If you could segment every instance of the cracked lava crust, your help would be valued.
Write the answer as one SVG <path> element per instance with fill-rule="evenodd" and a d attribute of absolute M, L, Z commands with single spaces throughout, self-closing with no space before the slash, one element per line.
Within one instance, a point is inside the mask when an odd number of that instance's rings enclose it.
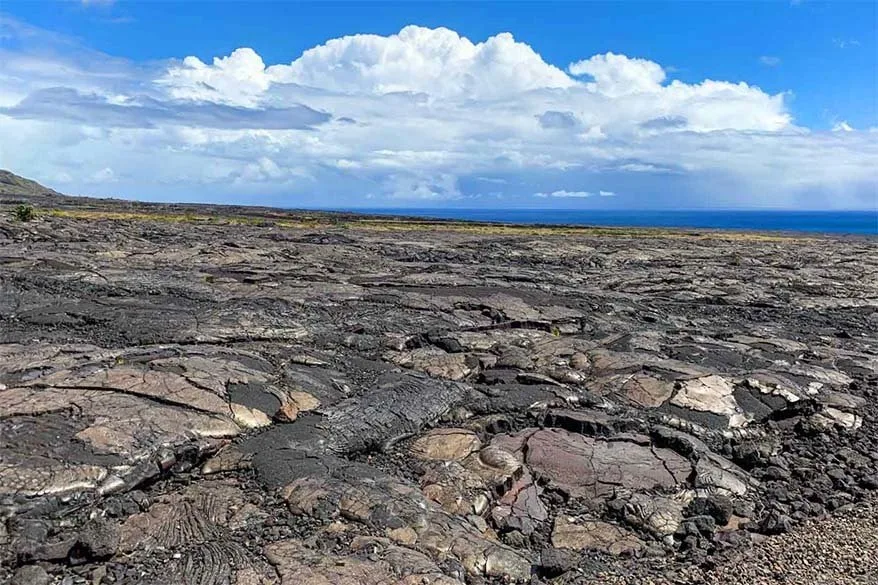
<path fill-rule="evenodd" d="M 64 210 L 19 223 L 0 205 L 0 581 L 13 583 L 435 585 L 495 583 L 687 582 L 702 582 L 745 550 L 772 544 L 778 536 L 867 506 L 878 483 L 875 393 L 878 376 L 878 257 L 875 240 L 753 236 L 743 234 L 514 229 L 362 219 L 274 212 L 257 221 L 234 221 L 230 208 L 193 207 L 196 216 L 177 221 L 165 207 L 69 199 L 45 193 L 37 203 Z M 850 582 L 874 582 L 873 564 Z"/>

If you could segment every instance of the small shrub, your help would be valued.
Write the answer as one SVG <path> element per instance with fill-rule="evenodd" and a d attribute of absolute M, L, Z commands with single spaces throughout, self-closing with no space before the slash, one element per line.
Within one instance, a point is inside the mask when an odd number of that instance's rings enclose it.
<path fill-rule="evenodd" d="M 26 222 L 33 220 L 35 216 L 34 210 L 32 206 L 24 204 L 19 204 L 14 210 L 13 214 L 16 220 Z"/>

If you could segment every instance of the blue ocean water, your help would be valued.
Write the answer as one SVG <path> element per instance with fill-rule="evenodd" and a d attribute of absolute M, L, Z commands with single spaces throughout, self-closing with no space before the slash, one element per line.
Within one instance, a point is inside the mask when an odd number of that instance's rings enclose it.
<path fill-rule="evenodd" d="M 792 211 L 770 210 L 565 210 L 507 209 L 394 208 L 347 210 L 365 213 L 384 215 L 399 215 L 429 218 L 498 222 L 504 223 L 636 227 L 692 228 L 761 231 L 806 232 L 812 233 L 878 235 L 878 211 Z"/>

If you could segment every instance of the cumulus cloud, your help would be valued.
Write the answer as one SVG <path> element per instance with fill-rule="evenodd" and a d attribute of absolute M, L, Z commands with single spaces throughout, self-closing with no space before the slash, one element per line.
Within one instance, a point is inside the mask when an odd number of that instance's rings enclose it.
<path fill-rule="evenodd" d="M 842 120 L 834 124 L 832 128 L 833 132 L 853 132 L 854 128 L 846 121 Z"/>
<path fill-rule="evenodd" d="M 659 64 L 643 59 L 629 57 L 610 52 L 602 55 L 596 55 L 588 59 L 569 64 L 568 70 L 572 75 L 579 76 L 589 75 L 595 80 L 588 85 L 592 90 L 611 97 L 641 93 L 656 93 L 661 91 L 661 85 L 666 77 L 665 71 Z"/>
<path fill-rule="evenodd" d="M 0 161 L 13 170 L 48 181 L 63 178 L 70 189 L 103 194 L 97 178 L 104 169 L 113 169 L 112 193 L 171 198 L 226 198 L 289 205 L 356 205 L 361 203 L 396 205 L 476 199 L 487 180 L 508 205 L 526 204 L 534 193 L 546 199 L 589 199 L 585 205 L 694 205 L 700 197 L 733 205 L 808 205 L 866 206 L 878 174 L 872 162 L 878 154 L 878 134 L 865 132 L 816 132 L 795 126 L 784 93 L 770 94 L 751 84 L 708 79 L 693 84 L 676 80 L 658 63 L 617 53 L 591 56 L 561 68 L 544 60 L 534 48 L 503 33 L 475 42 L 447 29 L 410 26 L 393 35 L 352 35 L 326 41 L 286 63 L 267 64 L 257 52 L 245 47 L 207 61 L 188 56 L 164 62 L 136 63 L 104 55 L 53 34 L 0 18 L 0 34 L 17 38 L 0 51 Z M 575 184 L 616 186 L 626 197 L 612 198 L 613 191 L 566 190 Z"/>
<path fill-rule="evenodd" d="M 260 56 L 248 48 L 238 49 L 228 56 L 215 58 L 210 66 L 192 56 L 170 66 L 165 74 L 156 81 L 174 98 L 255 107 L 282 98 L 318 91 L 322 100 L 346 103 L 395 96 L 395 100 L 448 110 L 463 103 L 474 109 L 495 109 L 498 114 L 523 102 L 529 107 L 538 103 L 564 105 L 567 109 L 548 108 L 537 116 L 541 127 L 574 127 L 581 120 L 629 127 L 656 117 L 688 121 L 687 128 L 698 132 L 727 129 L 776 130 L 790 125 L 782 94 L 772 96 L 744 83 L 734 84 L 709 80 L 696 85 L 674 81 L 665 86 L 666 73 L 660 65 L 650 61 L 609 53 L 571 64 L 567 70 L 576 77 L 590 76 L 594 81 L 576 79 L 544 61 L 532 48 L 504 32 L 477 44 L 450 30 L 407 26 L 394 36 L 356 35 L 335 39 L 306 51 L 292 63 L 266 66 Z"/>
<path fill-rule="evenodd" d="M 432 29 L 416 26 L 407 26 L 397 34 L 385 37 L 376 35 L 355 35 L 334 39 L 304 52 L 301 57 L 290 64 L 270 67 L 266 73 L 274 80 L 320 88 L 334 92 L 384 94 L 398 92 L 422 93 L 439 98 L 492 99 L 537 89 L 571 87 L 575 83 L 563 71 L 547 63 L 529 45 L 516 41 L 510 33 L 501 33 L 477 44 L 447 28 Z"/>
<path fill-rule="evenodd" d="M 266 74 L 264 61 L 256 52 L 249 48 L 239 48 L 226 57 L 216 57 L 210 66 L 194 56 L 185 57 L 181 63 L 171 65 L 163 76 L 154 82 L 158 85 L 166 87 L 172 98 L 214 102 L 242 106 L 252 106 L 257 104 L 260 97 L 271 85 L 270 77 Z"/>
<path fill-rule="evenodd" d="M 575 82 L 559 69 L 546 63 L 529 45 L 515 41 L 510 33 L 502 33 L 476 44 L 446 28 L 432 29 L 408 25 L 395 35 L 383 36 L 362 34 L 333 39 L 322 45 L 309 49 L 293 62 L 266 67 L 259 55 L 249 48 L 239 48 L 227 57 L 214 58 L 211 66 L 194 57 L 186 57 L 182 62 L 171 67 L 158 82 L 167 87 L 170 95 L 180 98 L 227 102 L 242 105 L 253 105 L 272 84 L 295 84 L 343 94 L 362 94 L 421 93 L 437 98 L 490 99 L 536 89 L 571 87 Z"/>

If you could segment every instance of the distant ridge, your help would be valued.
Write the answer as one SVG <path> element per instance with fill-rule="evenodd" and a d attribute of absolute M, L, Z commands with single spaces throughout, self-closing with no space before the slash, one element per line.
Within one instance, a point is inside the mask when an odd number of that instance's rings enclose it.
<path fill-rule="evenodd" d="M 0 169 L 0 204 L 13 205 L 23 203 L 45 208 L 75 208 L 82 209 L 100 206 L 113 205 L 119 208 L 130 208 L 138 204 L 136 204 L 116 199 L 85 196 L 73 196 L 65 194 L 45 186 L 36 181 L 23 177 L 5 169 Z"/>
<path fill-rule="evenodd" d="M 15 174 L 7 170 L 0 169 L 0 203 L 16 203 L 25 201 L 29 201 L 34 198 L 41 199 L 48 197 L 58 197 L 63 195 L 34 181 Z"/>
<path fill-rule="evenodd" d="M 38 209 L 46 209 L 132 213 L 195 214 L 221 216 L 235 216 L 268 219 L 311 219 L 318 218 L 335 221 L 351 220 L 362 218 L 364 214 L 310 210 L 295 210 L 257 206 L 198 203 L 154 202 L 123 199 L 115 197 L 97 197 L 82 195 L 68 195 L 42 185 L 36 181 L 22 177 L 6 169 L 0 169 L 0 205 L 7 206 L 22 204 L 28 204 Z M 439 224 L 445 220 L 436 220 Z"/>

